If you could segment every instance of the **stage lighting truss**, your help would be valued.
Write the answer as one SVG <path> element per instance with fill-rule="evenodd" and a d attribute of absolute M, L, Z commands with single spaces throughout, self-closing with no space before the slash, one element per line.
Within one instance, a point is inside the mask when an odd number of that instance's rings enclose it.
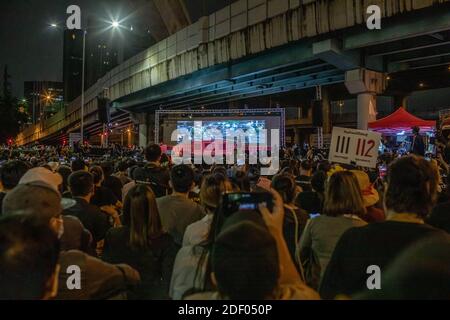
<path fill-rule="evenodd" d="M 155 113 L 155 143 L 159 144 L 160 126 L 160 121 L 162 116 L 167 115 L 185 115 L 187 114 L 192 115 L 193 119 L 194 117 L 203 115 L 207 116 L 211 115 L 236 116 L 273 116 L 279 114 L 280 116 L 280 133 L 281 145 L 285 146 L 285 108 L 274 108 L 266 109 L 260 108 L 258 109 L 214 109 L 206 110 L 208 109 L 190 110 L 157 110 Z"/>

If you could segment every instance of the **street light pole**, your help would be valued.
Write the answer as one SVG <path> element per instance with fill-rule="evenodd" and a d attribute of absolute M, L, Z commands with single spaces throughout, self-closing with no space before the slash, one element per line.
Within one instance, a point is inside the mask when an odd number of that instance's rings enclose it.
<path fill-rule="evenodd" d="M 81 139 L 80 139 L 82 146 L 84 143 L 84 121 L 85 115 L 84 117 L 85 95 L 85 83 L 86 49 L 86 40 L 87 30 L 83 28 L 83 37 L 82 70 L 81 99 L 80 118 L 80 131 Z M 114 29 L 120 28 L 120 22 L 119 22 L 115 20 L 111 22 L 111 27 Z M 49 25 L 53 28 L 58 28 L 58 25 L 56 23 L 52 23 Z"/>
<path fill-rule="evenodd" d="M 85 63 L 86 43 L 86 30 L 83 30 L 83 44 L 82 65 L 82 74 L 81 103 L 81 109 L 80 107 L 81 114 L 80 119 L 81 117 L 80 130 L 81 140 L 81 145 L 85 144 L 84 143 L 84 116 L 85 90 Z"/>

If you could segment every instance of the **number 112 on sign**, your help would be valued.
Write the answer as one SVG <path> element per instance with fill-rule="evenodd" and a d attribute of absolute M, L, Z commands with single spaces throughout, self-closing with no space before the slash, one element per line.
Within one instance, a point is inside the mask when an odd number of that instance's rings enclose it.
<path fill-rule="evenodd" d="M 379 146 L 381 139 L 381 135 L 373 132 L 353 129 L 335 127 L 333 130 L 329 160 L 332 162 L 347 164 L 352 164 L 360 166 L 373 168 L 376 167 Z"/>

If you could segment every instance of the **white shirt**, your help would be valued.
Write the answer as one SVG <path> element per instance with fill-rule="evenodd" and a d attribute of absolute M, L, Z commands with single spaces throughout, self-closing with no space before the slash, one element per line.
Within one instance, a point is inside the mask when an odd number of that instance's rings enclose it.
<path fill-rule="evenodd" d="M 183 239 L 183 246 L 192 246 L 197 245 L 207 239 L 210 229 L 213 218 L 213 214 L 208 214 L 202 219 L 192 224 L 187 227 Z"/>

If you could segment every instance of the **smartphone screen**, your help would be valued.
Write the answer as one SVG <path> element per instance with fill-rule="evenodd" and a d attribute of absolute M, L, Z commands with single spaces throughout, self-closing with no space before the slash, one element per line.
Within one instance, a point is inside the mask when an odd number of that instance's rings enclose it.
<path fill-rule="evenodd" d="M 258 210 L 259 204 L 263 204 L 265 206 L 270 210 L 274 209 L 273 208 L 273 199 L 271 193 L 262 192 L 260 193 L 232 193 L 224 194 L 222 200 L 222 211 L 225 216 L 231 216 L 234 212 L 249 210 L 253 211 Z"/>

